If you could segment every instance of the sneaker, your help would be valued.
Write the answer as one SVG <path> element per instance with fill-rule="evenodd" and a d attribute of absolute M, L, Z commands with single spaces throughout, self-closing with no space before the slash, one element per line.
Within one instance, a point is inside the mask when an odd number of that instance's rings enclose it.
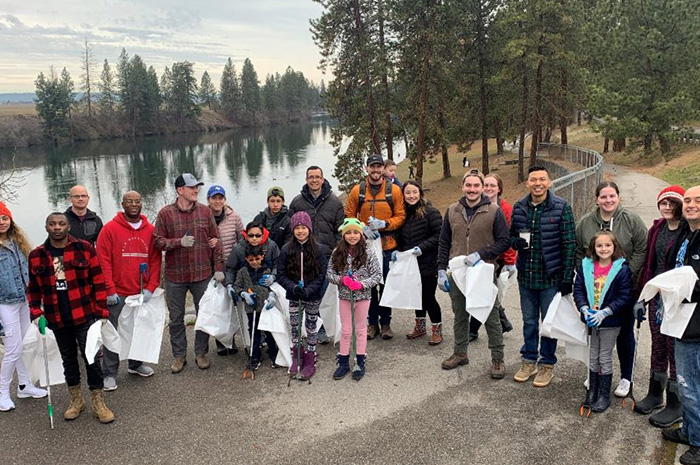
<path fill-rule="evenodd" d="M 115 377 L 107 376 L 105 376 L 103 382 L 103 390 L 106 391 L 113 391 L 117 389 L 117 383 Z"/>
<path fill-rule="evenodd" d="M 278 365 L 275 360 L 270 359 L 270 365 L 272 369 L 276 369 L 280 367 L 282 365 Z"/>
<path fill-rule="evenodd" d="M 174 374 L 180 373 L 184 368 L 184 367 L 187 363 L 186 359 L 183 356 L 182 358 L 178 357 L 174 361 L 171 366 L 171 372 Z"/>
<path fill-rule="evenodd" d="M 626 397 L 629 393 L 630 387 L 630 381 L 626 379 L 622 378 L 614 392 L 615 396 L 622 398 Z"/>
<path fill-rule="evenodd" d="M 253 371 L 257 371 L 260 368 L 261 364 L 260 360 L 251 360 L 249 366 L 249 370 Z"/>
<path fill-rule="evenodd" d="M 210 366 L 210 362 L 204 353 L 200 355 L 196 355 L 196 363 L 199 369 L 204 370 L 209 368 Z"/>
<path fill-rule="evenodd" d="M 134 368 L 130 368 L 128 369 L 128 373 L 134 375 L 138 375 L 142 377 L 149 377 L 153 375 L 155 371 L 151 368 L 143 364 L 142 364 Z"/>
<path fill-rule="evenodd" d="M 9 411 L 15 409 L 15 405 L 11 399 L 9 393 L 4 393 L 0 394 L 0 411 L 4 411 L 2 412 Z"/>
<path fill-rule="evenodd" d="M 683 434 L 680 428 L 666 428 L 662 430 L 662 438 L 668 441 L 680 444 L 690 445 L 688 437 Z"/>
<path fill-rule="evenodd" d="M 681 456 L 679 460 L 681 464 L 686 465 L 700 465 L 700 447 L 691 445 L 689 449 L 683 454 Z"/>
<path fill-rule="evenodd" d="M 500 360 L 492 359 L 492 365 L 490 371 L 490 377 L 493 379 L 503 379 L 505 375 L 505 367 L 504 360 Z"/>
<path fill-rule="evenodd" d="M 382 339 L 387 340 L 392 339 L 394 335 L 390 325 L 382 325 L 380 330 Z"/>
<path fill-rule="evenodd" d="M 545 387 L 549 385 L 553 377 L 553 365 L 546 365 L 544 364 L 539 366 L 538 371 L 532 384 L 536 387 Z"/>
<path fill-rule="evenodd" d="M 441 365 L 442 369 L 449 370 L 456 368 L 462 365 L 468 365 L 469 361 L 467 353 L 457 353 L 455 352 L 447 359 L 443 361 Z"/>
<path fill-rule="evenodd" d="M 367 326 L 367 339 L 370 340 L 374 339 L 377 335 L 379 333 L 379 329 L 378 325 L 371 325 L 371 324 Z"/>
<path fill-rule="evenodd" d="M 48 393 L 46 390 L 37 387 L 30 383 L 25 385 L 24 389 L 20 389 L 18 386 L 17 395 L 18 398 L 33 398 L 37 399 L 46 397 Z"/>
<path fill-rule="evenodd" d="M 329 344 L 330 340 L 327 334 L 326 330 L 324 326 L 321 326 L 317 334 L 317 339 L 318 343 L 322 345 L 326 345 Z"/>
<path fill-rule="evenodd" d="M 538 372 L 537 365 L 531 362 L 522 361 L 521 367 L 515 374 L 513 379 L 517 382 L 526 382 L 530 377 Z"/>

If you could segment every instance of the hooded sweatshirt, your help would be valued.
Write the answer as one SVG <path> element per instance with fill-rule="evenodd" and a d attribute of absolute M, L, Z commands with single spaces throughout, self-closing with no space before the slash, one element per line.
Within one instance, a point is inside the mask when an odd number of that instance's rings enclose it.
<path fill-rule="evenodd" d="M 266 208 L 255 217 L 254 221 L 259 222 L 269 231 L 269 236 L 276 244 L 280 248 L 282 247 L 288 242 L 292 235 L 290 224 L 290 218 L 287 205 L 283 205 L 277 214 L 272 214 L 269 208 Z"/>

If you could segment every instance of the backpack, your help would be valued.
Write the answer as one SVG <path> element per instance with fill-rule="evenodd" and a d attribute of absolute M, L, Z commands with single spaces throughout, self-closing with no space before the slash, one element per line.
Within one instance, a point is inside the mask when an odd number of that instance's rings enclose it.
<path fill-rule="evenodd" d="M 385 199 L 373 200 L 371 202 L 379 202 L 383 201 L 387 202 L 390 208 L 393 216 L 394 210 L 394 206 L 392 193 L 392 189 L 393 183 L 385 179 Z M 365 201 L 366 184 L 366 180 L 364 179 L 360 183 L 359 188 L 358 215 Z"/>

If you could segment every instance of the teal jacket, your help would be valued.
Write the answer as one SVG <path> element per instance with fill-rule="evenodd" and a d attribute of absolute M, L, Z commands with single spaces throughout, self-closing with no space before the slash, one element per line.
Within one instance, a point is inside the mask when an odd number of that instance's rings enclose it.
<path fill-rule="evenodd" d="M 632 307 L 634 303 L 631 270 L 624 258 L 618 258 L 613 263 L 601 293 L 599 309 L 610 308 L 613 313 L 602 322 L 601 327 L 620 327 L 627 313 L 632 311 Z M 579 310 L 583 305 L 593 309 L 594 295 L 594 264 L 591 258 L 585 257 L 578 270 L 574 286 L 573 294 L 576 305 Z"/>

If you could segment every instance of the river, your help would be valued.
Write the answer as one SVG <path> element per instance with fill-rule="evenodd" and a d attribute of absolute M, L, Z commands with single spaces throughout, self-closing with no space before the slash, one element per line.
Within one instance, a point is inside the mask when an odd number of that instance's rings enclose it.
<path fill-rule="evenodd" d="M 44 146 L 18 149 L 15 158 L 15 165 L 24 177 L 23 184 L 15 189 L 16 198 L 8 204 L 15 220 L 27 233 L 33 245 L 41 244 L 46 238 L 44 220 L 51 211 L 64 211 L 69 206 L 68 191 L 73 185 L 83 184 L 90 194 L 89 208 L 96 211 L 105 223 L 121 210 L 121 195 L 128 190 L 137 190 L 143 197 L 143 213 L 153 222 L 160 207 L 175 200 L 174 178 L 180 173 L 189 172 L 206 184 L 200 190 L 200 201 L 206 204 L 206 191 L 213 184 L 220 184 L 226 189 L 228 203 L 239 213 L 245 224 L 266 206 L 266 191 L 273 186 L 281 186 L 285 192 L 287 205 L 298 194 L 305 181 L 305 169 L 312 165 L 319 165 L 338 195 L 337 184 L 332 175 L 335 162 L 331 145 L 331 122 L 325 118 L 299 124 L 201 134 L 189 134 L 79 143 L 53 148 Z M 10 151 L 0 151 L 0 159 L 8 160 Z"/>

